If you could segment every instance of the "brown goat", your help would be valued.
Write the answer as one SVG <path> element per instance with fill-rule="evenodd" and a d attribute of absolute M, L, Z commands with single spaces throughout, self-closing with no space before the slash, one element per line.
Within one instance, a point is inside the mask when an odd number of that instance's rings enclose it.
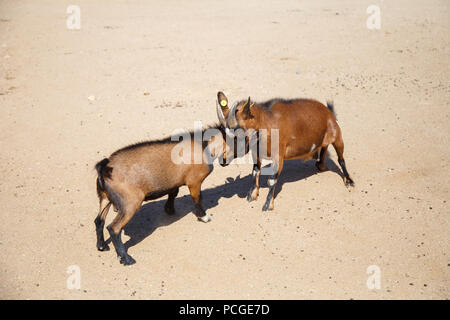
<path fill-rule="evenodd" d="M 347 171 L 343 154 L 344 146 L 341 131 L 336 119 L 332 102 L 327 102 L 327 107 L 318 101 L 307 99 L 294 99 L 290 100 L 278 99 L 273 99 L 263 103 L 253 103 L 249 96 L 248 100 L 237 102 L 230 109 L 228 105 L 228 99 L 222 92 L 218 92 L 217 114 L 221 123 L 227 130 L 240 128 L 247 131 L 255 129 L 258 133 L 259 145 L 266 146 L 266 158 L 273 160 L 273 172 L 268 180 L 269 192 L 262 211 L 273 210 L 274 204 L 275 188 L 283 167 L 284 160 L 295 159 L 317 159 L 316 165 L 319 171 L 328 170 L 325 163 L 327 148 L 331 143 L 338 154 L 338 162 L 343 170 L 345 186 L 354 186 L 354 182 L 349 175 Z M 259 178 L 261 171 L 261 157 L 259 153 L 255 160 L 252 174 L 253 178 L 253 184 L 247 196 L 248 201 L 256 200 L 259 193 Z M 278 143 L 278 148 L 274 148 L 277 154 L 272 154 L 272 143 Z M 279 141 L 272 141 L 272 136 L 275 132 Z"/>
<path fill-rule="evenodd" d="M 213 169 L 212 162 L 214 158 L 221 157 L 229 151 L 226 142 L 224 128 L 220 126 L 216 126 L 202 131 L 201 140 L 191 139 L 196 133 L 189 133 L 189 139 L 184 139 L 179 142 L 168 138 L 161 140 L 144 142 L 128 146 L 113 153 L 110 157 L 98 162 L 95 167 L 98 173 L 97 184 L 97 189 L 100 205 L 100 211 L 95 220 L 97 239 L 97 248 L 101 251 L 110 250 L 104 239 L 103 228 L 111 203 L 119 213 L 107 228 L 121 263 L 127 265 L 135 263 L 135 259 L 128 255 L 121 239 L 121 232 L 124 227 L 132 218 L 141 206 L 143 201 L 153 200 L 168 194 L 165 210 L 168 214 L 174 214 L 174 200 L 179 192 L 179 187 L 184 185 L 188 187 L 195 204 L 194 212 L 198 219 L 204 222 L 210 221 L 210 217 L 203 209 L 201 203 L 201 184 Z M 208 130 L 209 137 L 208 141 L 203 141 L 206 130 Z"/>

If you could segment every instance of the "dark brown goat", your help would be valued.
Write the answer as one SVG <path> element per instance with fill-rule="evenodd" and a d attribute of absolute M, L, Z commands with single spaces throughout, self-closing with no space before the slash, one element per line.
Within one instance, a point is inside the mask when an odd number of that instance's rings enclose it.
<path fill-rule="evenodd" d="M 308 99 L 295 99 L 291 100 L 275 99 L 262 103 L 254 103 L 249 99 L 235 103 L 230 109 L 228 105 L 228 98 L 221 92 L 218 93 L 217 114 L 221 123 L 227 130 L 240 128 L 244 130 L 258 130 L 259 145 L 266 146 L 266 158 L 273 160 L 273 172 L 268 180 L 269 187 L 269 193 L 263 207 L 263 211 L 274 209 L 274 202 L 275 188 L 283 167 L 284 160 L 295 159 L 317 159 L 316 165 L 319 171 L 326 171 L 326 154 L 328 146 L 332 144 L 338 154 L 338 162 L 343 170 L 345 186 L 354 186 L 354 182 L 347 171 L 343 154 L 344 146 L 340 127 L 336 121 L 333 104 L 329 101 L 326 106 L 317 101 Z M 256 200 L 259 193 L 259 178 L 261 171 L 261 158 L 259 153 L 255 160 L 253 170 L 253 184 L 247 196 L 248 201 Z M 272 154 L 272 143 L 279 143 L 275 151 L 278 154 Z M 277 141 L 273 141 L 272 136 L 276 133 L 278 137 Z"/>
<path fill-rule="evenodd" d="M 179 192 L 179 187 L 184 185 L 188 187 L 195 204 L 194 214 L 203 222 L 209 222 L 210 218 L 203 209 L 201 203 L 201 184 L 213 169 L 212 160 L 217 157 L 222 157 L 228 150 L 223 126 L 208 128 L 208 141 L 203 141 L 206 129 L 202 133 L 200 142 L 196 139 L 184 139 L 179 142 L 168 138 L 161 140 L 145 142 L 129 146 L 114 152 L 111 156 L 100 161 L 95 167 L 98 173 L 97 184 L 97 189 L 100 205 L 100 211 L 95 221 L 97 237 L 97 247 L 101 252 L 109 249 L 104 239 L 103 228 L 111 203 L 119 213 L 107 228 L 121 263 L 127 265 L 135 263 L 135 259 L 128 255 L 121 239 L 121 231 L 139 209 L 144 201 L 156 199 L 168 194 L 165 210 L 168 214 L 174 214 L 174 200 Z M 189 137 L 193 137 L 195 133 L 188 133 Z"/>

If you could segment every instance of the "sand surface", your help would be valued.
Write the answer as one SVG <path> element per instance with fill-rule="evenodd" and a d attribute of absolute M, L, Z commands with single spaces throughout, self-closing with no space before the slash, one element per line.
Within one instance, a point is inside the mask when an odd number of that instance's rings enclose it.
<path fill-rule="evenodd" d="M 52 299 L 313 299 L 320 298 L 343 299 L 448 299 L 450 295 L 449 189 L 450 79 L 450 4 L 447 0 L 417 1 L 244 1 L 161 1 L 118 1 L 96 0 L 59 1 L 1 0 L 0 5 L 0 200 L 2 205 L 0 231 L 0 299 Z M 243 198 L 250 186 L 251 164 L 230 165 L 224 169 L 218 165 L 202 186 L 205 207 L 213 220 L 207 224 L 196 221 L 187 188 L 182 188 L 175 204 L 178 215 L 169 218 L 162 209 L 166 199 L 147 202 L 125 229 L 123 239 L 137 263 L 127 268 L 119 264 L 114 251 L 97 252 L 93 222 L 98 210 L 93 164 L 120 147 L 142 140 L 166 137 L 179 128 L 193 129 L 195 120 L 207 125 L 216 123 L 215 94 L 222 89 L 232 101 L 250 96 L 257 101 L 278 97 L 311 97 L 323 102 L 333 98 L 344 138 L 347 166 L 357 185 L 349 193 L 338 173 L 335 150 L 330 151 L 329 171 L 318 174 L 312 162 L 291 161 L 285 164 L 274 212 L 260 212 L 267 194 L 267 179 L 263 179 L 259 201 L 249 203 Z M 368 30 L 366 8 L 373 3 L 381 8 L 381 30 Z M 73 3 L 81 8 L 81 30 L 67 29 L 67 7 Z M 77 265 L 81 273 L 81 289 L 67 288 L 68 268 Z M 367 288 L 368 267 L 374 265 L 381 271 L 380 289 Z"/>

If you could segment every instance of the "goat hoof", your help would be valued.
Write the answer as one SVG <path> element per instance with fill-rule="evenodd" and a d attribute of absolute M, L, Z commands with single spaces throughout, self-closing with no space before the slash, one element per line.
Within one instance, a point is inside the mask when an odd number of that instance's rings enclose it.
<path fill-rule="evenodd" d="M 100 251 L 109 251 L 110 248 L 109 247 L 106 243 L 102 245 L 97 245 L 97 249 Z"/>
<path fill-rule="evenodd" d="M 271 210 L 270 211 L 274 209 L 274 206 L 269 204 L 270 203 L 265 203 L 262 209 L 262 211 L 267 211 Z"/>
<path fill-rule="evenodd" d="M 344 178 L 345 186 L 348 187 L 354 187 L 355 185 L 354 181 L 350 178 Z"/>
<path fill-rule="evenodd" d="M 126 256 L 120 257 L 119 256 L 120 262 L 120 263 L 126 266 L 127 265 L 131 265 L 136 263 L 136 262 L 131 256 L 127 255 Z"/>
<path fill-rule="evenodd" d="M 211 221 L 211 217 L 207 214 L 203 215 L 205 216 L 199 217 L 198 216 L 198 220 L 202 221 L 202 222 L 206 223 L 210 221 Z"/>

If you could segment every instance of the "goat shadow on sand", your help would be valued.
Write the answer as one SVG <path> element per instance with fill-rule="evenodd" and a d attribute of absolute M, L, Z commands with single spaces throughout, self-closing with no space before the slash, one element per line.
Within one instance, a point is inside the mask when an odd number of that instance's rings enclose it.
<path fill-rule="evenodd" d="M 167 196 L 159 200 L 155 200 L 148 202 L 142 206 L 129 223 L 124 227 L 124 233 L 131 238 L 124 244 L 127 249 L 139 243 L 152 234 L 157 228 L 171 225 L 192 212 L 192 218 L 197 219 L 193 213 L 194 205 L 190 194 L 175 198 L 175 214 L 169 216 L 164 210 L 164 206 L 167 200 Z M 202 190 L 202 201 L 203 207 L 208 213 L 208 209 L 216 207 L 220 198 L 230 198 L 236 195 L 241 198 L 246 198 L 248 192 L 252 183 L 252 178 L 250 174 L 242 178 L 238 176 L 235 178 L 228 177 L 225 184 L 208 189 Z M 285 160 L 281 176 L 278 180 L 275 197 L 282 189 L 284 184 L 305 179 L 319 173 L 313 161 L 302 162 L 301 160 Z M 260 175 L 260 196 L 257 201 L 262 207 L 264 203 L 266 195 L 261 189 L 268 189 L 267 182 L 269 176 Z M 327 157 L 327 163 L 328 170 L 336 173 L 343 178 L 343 175 L 335 163 Z M 242 200 L 243 209 L 248 204 L 247 200 Z"/>

